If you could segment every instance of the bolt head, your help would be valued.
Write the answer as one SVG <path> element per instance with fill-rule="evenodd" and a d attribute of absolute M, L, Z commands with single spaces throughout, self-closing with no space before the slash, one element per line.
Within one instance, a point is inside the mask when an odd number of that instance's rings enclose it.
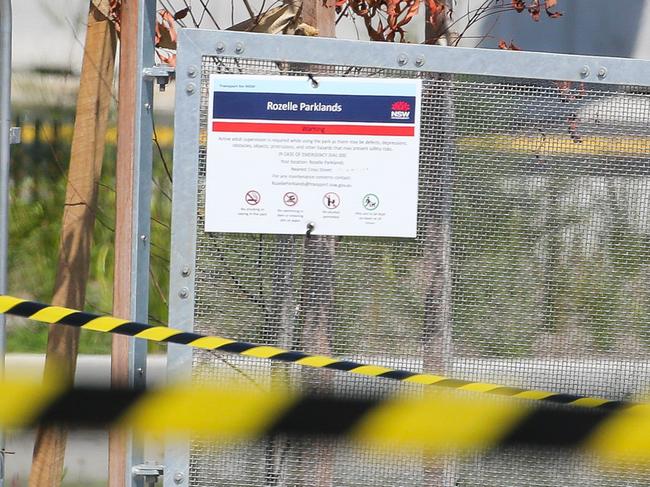
<path fill-rule="evenodd" d="M 181 472 L 176 472 L 174 475 L 173 479 L 176 484 L 181 484 L 184 480 L 185 477 L 183 473 Z"/>
<path fill-rule="evenodd" d="M 408 61 L 408 56 L 405 54 L 403 53 L 398 56 L 397 61 L 399 65 L 405 65 Z"/>
<path fill-rule="evenodd" d="M 192 65 L 188 67 L 187 73 L 190 78 L 195 78 L 197 75 L 197 67 L 193 65 Z"/>
<path fill-rule="evenodd" d="M 585 78 L 589 76 L 590 72 L 590 68 L 586 65 L 585 65 L 581 68 L 580 73 L 581 77 Z"/>
<path fill-rule="evenodd" d="M 189 276 L 191 271 L 190 270 L 189 266 L 184 266 L 181 271 L 181 275 L 184 277 L 188 277 Z"/>
<path fill-rule="evenodd" d="M 215 50 L 219 53 L 220 53 L 224 52 L 226 47 L 224 42 L 218 41 L 215 47 Z"/>
<path fill-rule="evenodd" d="M 188 83 L 185 89 L 187 94 L 192 94 L 195 92 L 196 88 L 195 84 L 193 83 Z"/>
<path fill-rule="evenodd" d="M 184 287 L 180 289 L 178 294 L 181 299 L 186 299 L 189 295 L 189 289 L 185 287 Z"/>
<path fill-rule="evenodd" d="M 597 76 L 602 79 L 606 77 L 608 73 L 607 69 L 605 67 L 601 67 L 598 71 Z"/>
<path fill-rule="evenodd" d="M 415 61 L 415 65 L 419 67 L 423 66 L 425 63 L 425 59 L 423 55 L 420 55 L 416 57 Z"/>
<path fill-rule="evenodd" d="M 243 43 L 239 42 L 238 42 L 235 47 L 235 53 L 237 54 L 241 54 L 243 53 L 245 49 Z"/>

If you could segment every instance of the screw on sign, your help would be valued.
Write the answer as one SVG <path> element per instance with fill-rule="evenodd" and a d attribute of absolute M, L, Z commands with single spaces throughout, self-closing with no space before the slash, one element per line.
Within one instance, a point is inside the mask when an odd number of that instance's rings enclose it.
<path fill-rule="evenodd" d="M 295 206 L 298 202 L 298 197 L 296 193 L 292 192 L 287 192 L 283 197 L 284 204 L 288 206 Z"/>
<path fill-rule="evenodd" d="M 323 203 L 326 208 L 330 209 L 334 209 L 338 207 L 340 203 L 340 199 L 338 195 L 337 194 L 332 192 L 329 192 L 324 195 L 323 199 Z"/>
<path fill-rule="evenodd" d="M 252 206 L 259 204 L 261 197 L 260 193 L 254 190 L 251 190 L 246 193 L 245 198 L 246 203 Z"/>

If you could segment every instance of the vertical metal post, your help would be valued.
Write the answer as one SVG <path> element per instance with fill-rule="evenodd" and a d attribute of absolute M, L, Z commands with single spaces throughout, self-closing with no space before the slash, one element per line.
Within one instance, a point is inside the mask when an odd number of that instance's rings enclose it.
<path fill-rule="evenodd" d="M 153 96 L 153 80 L 143 77 L 143 69 L 154 64 L 154 41 L 156 6 L 155 0 L 143 0 L 138 2 L 138 36 L 136 70 L 138 78 L 136 85 L 135 111 L 133 195 L 133 237 L 132 254 L 133 269 L 131 287 L 131 319 L 147 323 L 148 317 L 150 226 L 150 211 L 152 187 Z M 146 386 L 146 373 L 147 341 L 135 339 L 129 345 L 129 386 L 138 388 Z M 127 452 L 126 487 L 144 485 L 144 478 L 134 478 L 132 473 L 134 465 L 144 463 L 144 454 L 142 442 L 131 438 Z"/>
<path fill-rule="evenodd" d="M 138 37 L 136 71 L 138 78 L 136 85 L 135 111 L 133 195 L 133 237 L 132 254 L 133 269 L 131 287 L 131 319 L 141 322 L 148 322 L 150 247 L 150 212 L 152 188 L 153 130 L 153 81 L 143 75 L 144 68 L 154 65 L 154 42 L 156 7 L 156 0 L 143 0 L 138 2 Z M 146 385 L 147 341 L 134 338 L 129 345 L 129 386 L 143 389 Z M 144 486 L 144 478 L 133 477 L 133 466 L 144 463 L 144 446 L 141 439 L 130 438 L 127 454 L 126 486 Z"/>
<path fill-rule="evenodd" d="M 9 218 L 8 208 L 9 204 L 9 184 L 10 142 L 9 138 L 11 119 L 11 108 L 10 104 L 11 92 L 11 65 L 12 43 L 12 21 L 11 0 L 0 0 L 0 294 L 7 294 L 7 274 Z M 4 370 L 6 346 L 6 337 L 5 316 L 0 314 L 0 380 L 4 375 Z M 4 435 L 0 431 L 0 487 L 4 487 L 5 471 L 5 459 L 4 454 L 5 442 Z"/>
<path fill-rule="evenodd" d="M 151 66 L 154 62 L 155 0 L 144 0 L 139 3 L 139 25 L 137 71 L 139 78 L 136 88 L 134 157 L 135 155 L 133 197 L 133 234 L 135 238 L 132 246 L 134 269 L 132 276 L 132 319 L 142 322 L 148 322 L 149 264 L 150 207 L 152 190 L 153 90 L 153 81 L 142 74 L 145 66 Z M 147 343 L 145 340 L 134 340 L 129 354 L 130 376 L 130 385 L 136 387 L 145 387 Z"/>
<path fill-rule="evenodd" d="M 193 49 L 186 30 L 180 30 L 177 47 L 176 84 L 174 124 L 173 184 L 172 189 L 172 224 L 169 299 L 169 321 L 177 328 L 187 331 L 193 331 L 194 309 L 194 271 L 197 224 L 198 165 L 197 160 L 200 148 L 201 54 Z M 165 444 L 165 458 L 164 487 L 189 487 L 190 439 L 176 437 Z M 191 348 L 181 345 L 169 344 L 167 355 L 167 378 L 171 381 L 191 381 L 193 352 Z"/>

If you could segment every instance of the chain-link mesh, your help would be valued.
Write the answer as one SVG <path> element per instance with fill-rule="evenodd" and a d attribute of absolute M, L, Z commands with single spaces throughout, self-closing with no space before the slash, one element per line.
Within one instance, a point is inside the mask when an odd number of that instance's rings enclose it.
<path fill-rule="evenodd" d="M 412 73 L 396 71 L 299 65 L 205 57 L 202 69 L 202 147 L 198 156 L 199 176 L 195 327 L 198 331 L 416 371 L 424 370 L 464 379 L 615 399 L 639 399 L 649 383 L 650 271 L 650 96 L 633 88 L 424 74 L 417 239 L 216 234 L 204 233 L 205 147 L 209 74 L 217 73 L 335 76 L 413 77 Z M 544 456 L 509 451 L 458 459 L 424 460 L 418 455 L 389 456 L 340 442 L 297 444 L 279 438 L 273 442 L 231 446 L 191 443 L 191 486 L 277 485 L 407 486 L 436 485 L 490 486 L 551 485 L 642 485 L 650 478 L 633 469 L 611 474 L 594 467 L 592 459 L 553 451 Z M 271 365 L 268 361 L 194 351 L 194 380 L 223 381 L 235 377 L 266 389 L 275 380 L 289 381 L 296 387 L 323 389 L 346 394 L 374 394 L 409 387 L 389 380 L 353 377 L 336 371 L 306 371 L 291 365 Z"/>

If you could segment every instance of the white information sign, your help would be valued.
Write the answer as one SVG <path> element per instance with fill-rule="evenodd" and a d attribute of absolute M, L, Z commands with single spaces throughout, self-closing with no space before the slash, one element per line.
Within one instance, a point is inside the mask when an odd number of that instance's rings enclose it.
<path fill-rule="evenodd" d="M 321 78 L 215 74 L 210 76 L 210 96 L 207 147 L 205 232 L 304 234 L 312 227 L 311 234 L 399 237 L 415 237 L 417 224 L 418 175 L 421 86 L 420 80 L 325 77 Z"/>

